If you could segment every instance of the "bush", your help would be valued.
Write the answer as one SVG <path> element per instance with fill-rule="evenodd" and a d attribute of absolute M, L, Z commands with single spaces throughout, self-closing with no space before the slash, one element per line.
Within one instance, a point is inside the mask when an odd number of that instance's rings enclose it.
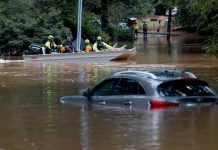
<path fill-rule="evenodd" d="M 130 29 L 126 29 L 119 27 L 115 28 L 114 27 L 113 34 L 114 38 L 118 40 L 128 40 L 132 39 L 131 34 L 131 33 Z"/>
<path fill-rule="evenodd" d="M 205 47 L 204 45 L 203 49 L 206 50 L 206 56 L 210 56 L 208 57 L 215 56 L 217 59 L 218 57 L 218 43 L 217 45 L 218 37 L 218 33 L 216 33 L 216 34 L 210 37 L 209 38 L 206 42 Z"/>

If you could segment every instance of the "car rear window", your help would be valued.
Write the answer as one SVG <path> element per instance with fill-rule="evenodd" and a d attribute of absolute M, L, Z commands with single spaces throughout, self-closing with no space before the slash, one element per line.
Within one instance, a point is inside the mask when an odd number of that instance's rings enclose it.
<path fill-rule="evenodd" d="M 160 84 L 157 89 L 159 94 L 162 96 L 214 96 L 214 93 L 207 83 L 203 81 L 199 80 L 194 80 L 194 79 L 192 80 L 178 80 L 170 81 Z"/>

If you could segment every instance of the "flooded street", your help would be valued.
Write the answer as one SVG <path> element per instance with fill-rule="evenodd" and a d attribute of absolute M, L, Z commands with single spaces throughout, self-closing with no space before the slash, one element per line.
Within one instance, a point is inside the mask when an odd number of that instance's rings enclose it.
<path fill-rule="evenodd" d="M 213 150 L 217 149 L 218 129 L 218 105 L 214 106 L 190 107 L 174 107 L 162 109 L 152 109 L 140 110 L 127 106 L 121 108 L 117 107 L 107 107 L 88 104 L 77 104 L 65 105 L 61 104 L 59 100 L 62 96 L 71 95 L 78 95 L 82 89 L 93 86 L 99 80 L 112 74 L 118 71 L 134 68 L 167 67 L 176 67 L 185 69 L 192 72 L 199 78 L 206 81 L 218 92 L 218 60 L 214 58 L 205 58 L 201 49 L 202 39 L 187 38 L 174 36 L 169 42 L 165 37 L 152 35 L 146 40 L 140 39 L 135 43 L 129 43 L 129 46 L 136 46 L 138 53 L 134 60 L 123 62 L 110 62 L 86 63 L 69 61 L 47 62 L 24 62 L 0 63 L 0 111 L 0 150 L 64 150 L 62 149 L 73 150 L 175 150 Z"/>

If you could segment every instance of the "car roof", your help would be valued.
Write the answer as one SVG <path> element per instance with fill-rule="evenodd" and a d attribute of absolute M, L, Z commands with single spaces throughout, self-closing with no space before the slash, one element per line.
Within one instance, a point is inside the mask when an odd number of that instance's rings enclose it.
<path fill-rule="evenodd" d="M 144 79 L 149 79 L 159 81 L 166 81 L 179 79 L 186 78 L 194 78 L 195 80 L 196 76 L 192 73 L 181 69 L 176 68 L 170 69 L 172 68 L 154 68 L 152 69 L 141 69 L 143 70 L 137 69 L 133 69 L 125 71 L 118 72 L 114 74 L 113 73 L 113 77 L 123 77 L 121 76 L 129 77 L 127 76 L 132 77 Z"/>

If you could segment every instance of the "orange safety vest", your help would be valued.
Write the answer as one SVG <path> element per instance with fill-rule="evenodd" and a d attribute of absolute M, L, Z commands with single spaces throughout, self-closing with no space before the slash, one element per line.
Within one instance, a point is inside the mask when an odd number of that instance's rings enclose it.
<path fill-rule="evenodd" d="M 85 50 L 87 52 L 91 52 L 92 50 L 92 46 L 90 45 L 86 45 Z"/>
<path fill-rule="evenodd" d="M 60 49 L 61 53 L 64 53 L 66 49 L 65 46 L 62 46 Z"/>

